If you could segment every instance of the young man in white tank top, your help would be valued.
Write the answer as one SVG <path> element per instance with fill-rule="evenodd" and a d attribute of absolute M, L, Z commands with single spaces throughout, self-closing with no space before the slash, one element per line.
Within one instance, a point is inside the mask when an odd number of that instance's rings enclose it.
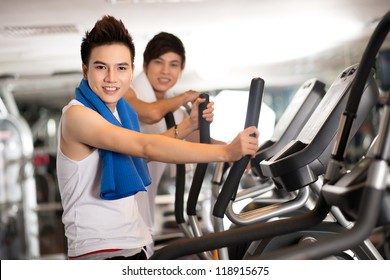
<path fill-rule="evenodd" d="M 161 134 L 143 134 L 139 132 L 139 125 L 136 113 L 123 98 L 131 83 L 133 77 L 135 48 L 131 37 L 121 21 L 108 15 L 97 21 L 93 29 L 85 34 L 81 46 L 82 69 L 84 77 L 76 91 L 75 99 L 65 106 L 60 123 L 57 159 L 57 172 L 63 208 L 63 221 L 68 242 L 68 259 L 145 259 L 146 255 L 143 248 L 152 242 L 150 234 L 139 212 L 134 196 L 138 191 L 146 191 L 151 181 L 144 161 L 152 160 L 177 164 L 213 162 L 230 162 L 235 161 L 246 155 L 254 156 L 258 147 L 258 130 L 254 127 L 250 127 L 239 133 L 231 143 L 224 145 L 211 145 L 187 142 L 175 138 L 175 132 L 173 128 Z M 177 127 L 181 131 L 180 139 L 198 129 L 198 124 L 188 118 Z M 197 116 L 199 103 L 204 99 L 198 99 L 194 103 L 191 115 Z M 212 108 L 208 109 L 209 119 L 212 119 Z"/>

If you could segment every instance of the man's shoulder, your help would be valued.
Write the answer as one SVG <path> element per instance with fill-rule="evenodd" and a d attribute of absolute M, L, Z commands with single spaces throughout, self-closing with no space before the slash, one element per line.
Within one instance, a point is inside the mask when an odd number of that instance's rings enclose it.
<path fill-rule="evenodd" d="M 66 112 L 69 108 L 75 105 L 79 105 L 84 106 L 81 102 L 75 99 L 73 99 L 69 101 L 68 104 L 65 105 L 62 110 L 62 113 Z"/>

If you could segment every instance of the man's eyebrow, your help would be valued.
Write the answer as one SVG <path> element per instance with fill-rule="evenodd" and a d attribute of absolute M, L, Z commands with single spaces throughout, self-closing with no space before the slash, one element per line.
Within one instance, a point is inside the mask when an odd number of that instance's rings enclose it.
<path fill-rule="evenodd" d="M 129 63 L 125 62 L 121 62 L 123 63 L 119 63 L 116 65 L 123 66 L 129 66 Z"/>
<path fill-rule="evenodd" d="M 96 60 L 98 61 L 94 61 L 93 64 L 101 64 L 106 65 L 106 63 L 102 61 Z"/>
<path fill-rule="evenodd" d="M 118 63 L 115 65 L 124 66 L 129 66 L 129 63 L 125 62 L 120 62 L 122 63 Z M 101 64 L 106 65 L 108 64 L 102 61 L 96 60 L 98 61 L 94 61 L 93 64 Z"/>
<path fill-rule="evenodd" d="M 154 59 L 155 60 L 160 60 L 165 61 L 169 63 L 176 63 L 180 64 L 182 63 L 181 59 L 179 59 L 167 60 L 163 58 L 161 56 Z"/>

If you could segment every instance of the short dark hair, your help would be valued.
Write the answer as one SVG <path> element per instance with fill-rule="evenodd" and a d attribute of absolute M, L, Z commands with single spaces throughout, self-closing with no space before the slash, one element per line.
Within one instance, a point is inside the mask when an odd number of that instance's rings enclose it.
<path fill-rule="evenodd" d="M 164 54 L 169 52 L 173 52 L 179 55 L 182 59 L 181 67 L 183 70 L 185 63 L 185 49 L 183 44 L 181 40 L 176 36 L 170 33 L 164 32 L 160 32 L 153 37 L 148 43 L 145 49 L 143 56 L 144 60 L 143 63 L 146 67 L 152 60 L 157 58 Z"/>
<path fill-rule="evenodd" d="M 112 16 L 106 15 L 96 22 L 92 30 L 85 33 L 85 37 L 82 39 L 81 50 L 81 58 L 83 64 L 88 65 L 92 49 L 104 45 L 109 45 L 117 43 L 122 44 L 128 47 L 131 54 L 132 64 L 134 63 L 135 53 L 135 48 L 132 37 L 128 31 L 125 27 L 122 21 L 115 18 Z"/>

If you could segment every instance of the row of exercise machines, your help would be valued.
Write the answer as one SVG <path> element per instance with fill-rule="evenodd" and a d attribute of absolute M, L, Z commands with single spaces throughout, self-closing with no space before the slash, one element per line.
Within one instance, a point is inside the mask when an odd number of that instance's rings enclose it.
<path fill-rule="evenodd" d="M 260 147 L 255 158 L 245 157 L 231 165 L 224 163 L 216 165 L 212 183 L 213 205 L 212 215 L 214 232 L 203 234 L 196 212 L 197 202 L 208 164 L 197 165 L 187 201 L 187 220 L 184 216 L 184 166 L 177 165 L 175 212 L 176 221 L 187 237 L 175 241 L 156 251 L 150 259 L 174 259 L 196 254 L 202 259 L 322 259 L 328 258 L 345 259 L 384 259 L 369 239 L 375 228 L 390 225 L 390 194 L 388 185 L 390 146 L 390 98 L 381 96 L 379 87 L 386 93 L 389 89 L 389 61 L 382 58 L 380 49 L 390 29 L 390 11 L 382 18 L 369 41 L 360 63 L 346 68 L 336 79 L 326 92 L 324 83 L 316 79 L 309 80 L 300 87 L 276 125 L 273 136 Z M 351 167 L 347 166 L 345 156 L 350 142 L 379 100 L 382 106 L 378 131 L 376 136 L 365 156 Z M 259 77 L 251 80 L 245 127 L 258 124 L 265 81 Z M 247 164 L 251 162 L 251 172 L 257 179 L 257 184 L 249 189 L 240 189 L 240 183 Z M 234 203 L 248 197 L 254 198 L 250 206 L 240 213 L 235 213 L 233 209 Z M 200 119 L 201 142 L 208 143 L 210 138 L 209 125 Z M 225 215 L 235 225 L 229 229 L 224 228 Z M 259 198 L 263 193 L 273 193 L 273 200 Z M 171 115 L 166 119 L 168 127 L 175 125 Z M 378 85 L 377 79 L 379 75 L 382 82 Z"/>

